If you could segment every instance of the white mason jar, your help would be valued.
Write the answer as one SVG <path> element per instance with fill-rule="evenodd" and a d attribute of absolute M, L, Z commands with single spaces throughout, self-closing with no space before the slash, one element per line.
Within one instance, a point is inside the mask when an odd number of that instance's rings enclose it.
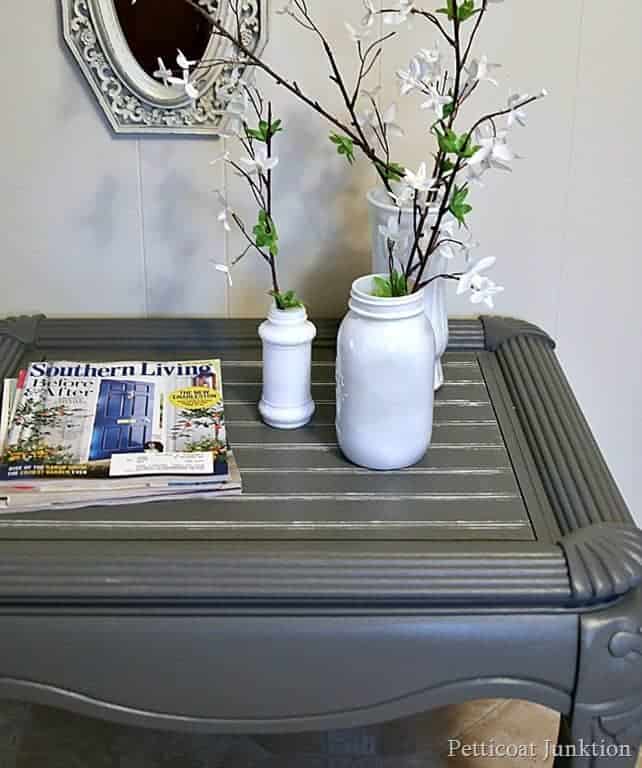
<path fill-rule="evenodd" d="M 374 275 L 356 280 L 352 287 L 348 313 L 339 329 L 336 374 L 337 379 L 336 418 L 337 438 L 344 455 L 355 464 L 372 469 L 391 470 L 412 466 L 421 460 L 429 447 L 432 435 L 434 390 L 432 385 L 435 362 L 435 340 L 433 330 L 424 310 L 425 297 L 423 291 L 408 296 L 395 298 L 379 298 L 372 296 Z"/>
<path fill-rule="evenodd" d="M 443 367 L 441 359 L 447 347 L 449 338 L 447 293 L 445 280 L 441 279 L 432 282 L 425 289 L 425 309 L 433 327 L 436 346 L 436 360 L 434 376 L 434 386 L 437 391 L 444 383 Z M 381 235 L 379 227 L 386 226 L 391 216 L 398 216 L 399 209 L 392 204 L 386 191 L 382 186 L 370 191 L 367 196 L 369 205 L 372 247 L 373 251 L 372 266 L 373 272 L 377 274 L 388 272 L 388 252 L 386 239 Z M 400 230 L 409 233 L 410 244 L 404 253 L 398 254 L 400 260 L 406 264 L 412 246 L 413 216 L 412 207 L 402 208 Z M 429 279 L 434 276 L 444 274 L 447 268 L 447 260 L 444 256 L 433 257 L 423 279 Z"/>
<path fill-rule="evenodd" d="M 316 336 L 316 328 L 308 319 L 305 307 L 282 310 L 273 305 L 266 321 L 258 328 L 263 345 L 263 388 L 259 411 L 265 423 L 278 429 L 295 429 L 306 425 L 314 414 L 315 406 L 311 393 L 311 368 L 312 342 Z"/>

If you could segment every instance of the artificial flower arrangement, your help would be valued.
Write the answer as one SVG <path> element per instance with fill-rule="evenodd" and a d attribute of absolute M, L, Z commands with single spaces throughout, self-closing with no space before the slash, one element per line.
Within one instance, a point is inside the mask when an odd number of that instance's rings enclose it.
<path fill-rule="evenodd" d="M 506 104 L 461 128 L 462 110 L 481 85 L 498 85 L 494 76 L 497 66 L 485 55 L 475 55 L 475 40 L 491 6 L 504 0 L 448 0 L 436 10 L 421 9 L 415 0 L 397 0 L 389 7 L 376 9 L 372 0 L 361 0 L 364 12 L 357 24 L 346 21 L 346 30 L 356 49 L 357 78 L 351 82 L 341 69 L 330 42 L 314 18 L 308 0 L 289 0 L 278 11 L 316 39 L 342 100 L 342 109 L 334 112 L 246 46 L 240 32 L 244 0 L 226 0 L 233 16 L 231 25 L 203 10 L 194 0 L 184 0 L 207 18 L 214 34 L 229 42 L 229 56 L 215 61 L 229 68 L 239 88 L 227 98 L 227 136 L 237 136 L 249 154 L 241 167 L 225 154 L 222 159 L 247 180 L 259 206 L 259 219 L 252 236 L 224 200 L 220 220 L 228 228 L 230 215 L 248 241 L 247 249 L 256 249 L 271 266 L 276 307 L 286 308 L 274 271 L 279 240 L 269 201 L 271 172 L 277 163 L 270 146 L 282 123 L 262 114 L 260 93 L 236 74 L 247 66 L 261 71 L 331 125 L 330 141 L 351 166 L 360 152 L 372 165 L 382 184 L 370 197 L 375 273 L 354 283 L 349 312 L 339 334 L 337 370 L 337 429 L 340 446 L 355 462 L 383 470 L 416 462 L 428 447 L 432 425 L 433 386 L 427 387 L 427 371 L 434 370 L 435 389 L 443 382 L 440 360 L 448 340 L 445 282 L 456 281 L 458 294 L 469 293 L 472 303 L 494 307 L 494 297 L 504 289 L 484 274 L 496 262 L 494 257 L 470 259 L 475 244 L 469 232 L 470 191 L 490 169 L 509 170 L 516 156 L 508 144 L 511 128 L 526 125 L 526 108 L 547 94 L 510 93 Z M 378 91 L 369 87 L 369 80 L 386 44 L 414 19 L 427 23 L 438 36 L 397 71 L 401 97 L 420 96 L 420 109 L 430 113 L 428 129 L 434 141 L 426 153 L 433 159 L 422 162 L 415 172 L 393 158 L 391 138 L 404 135 L 397 121 L 397 104 L 381 105 Z M 396 341 L 379 345 L 376 360 L 348 360 L 360 348 L 376 348 L 350 334 L 362 333 L 365 323 L 349 324 L 352 314 L 367 320 L 399 321 Z M 159 77 L 182 86 L 193 99 L 199 95 L 199 67 L 212 65 L 213 61 L 188 62 L 179 56 L 180 78 L 160 64 Z M 398 456 L 384 459 L 361 449 L 378 443 L 394 427 L 400 436 Z M 373 377 L 360 375 L 374 369 L 392 371 L 379 391 L 372 387 Z M 259 128 L 249 128 L 247 114 L 252 108 L 257 114 Z M 449 268 L 456 256 L 464 256 L 465 270 Z M 396 385 L 397 378 L 413 393 L 409 399 Z M 379 36 L 378 16 L 389 31 Z M 415 407 L 398 410 L 396 406 L 410 400 Z M 382 322 L 373 325 L 372 334 L 382 334 Z M 358 446 L 349 445 L 351 436 L 358 433 Z M 371 417 L 374 412 L 382 413 L 381 424 Z M 417 412 L 416 401 L 422 401 L 423 415 Z M 407 437 L 414 430 L 418 434 L 414 442 Z"/>
<path fill-rule="evenodd" d="M 467 220 L 472 208 L 469 197 L 471 184 L 480 184 L 482 176 L 490 169 L 509 170 L 515 156 L 508 143 L 510 128 L 526 125 L 526 107 L 547 94 L 510 93 L 506 106 L 483 115 L 463 131 L 456 128 L 461 109 L 482 83 L 498 84 L 493 75 L 499 65 L 491 63 L 486 55 L 474 57 L 474 42 L 491 5 L 504 0 L 446 0 L 445 6 L 432 11 L 421 9 L 414 0 L 397 0 L 395 7 L 376 10 L 372 0 L 362 0 L 364 13 L 358 24 L 345 21 L 347 33 L 355 44 L 358 74 L 354 85 L 349 86 L 331 45 L 312 14 L 307 0 L 290 0 L 275 12 L 289 16 L 294 23 L 317 39 L 343 103 L 344 114 L 335 113 L 247 47 L 239 31 L 244 0 L 228 0 L 234 19 L 230 25 L 212 16 L 192 0 L 184 0 L 204 16 L 215 34 L 230 42 L 229 58 L 191 62 L 179 55 L 180 78 L 160 64 L 159 76 L 168 82 L 183 85 L 191 98 L 198 98 L 198 69 L 218 62 L 233 68 L 253 65 L 323 118 L 333 129 L 329 137 L 337 152 L 353 165 L 358 150 L 372 163 L 391 201 L 398 210 L 397 219 L 391 216 L 379 232 L 386 242 L 388 276 L 377 283 L 377 292 L 384 296 L 396 296 L 418 291 L 435 279 L 458 280 L 458 293 L 470 293 L 472 302 L 493 306 L 493 296 L 503 289 L 482 274 L 496 261 L 492 256 L 482 259 L 465 272 L 452 272 L 426 277 L 432 257 L 439 253 L 449 260 L 460 252 L 470 264 L 470 252 L 475 243 L 470 239 Z M 417 93 L 422 98 L 420 109 L 433 113 L 429 129 L 435 140 L 431 172 L 423 161 L 416 172 L 393 160 L 390 138 L 404 133 L 396 121 L 397 104 L 382 108 L 376 91 L 366 86 L 384 47 L 412 19 L 420 19 L 436 30 L 440 41 L 418 51 L 407 67 L 396 72 L 402 97 Z M 246 146 L 252 162 L 256 161 L 246 120 L 247 110 L 256 106 L 246 82 L 238 77 L 239 93 L 232 94 L 227 105 L 229 120 L 224 136 L 236 135 Z M 390 32 L 379 38 L 375 33 L 375 20 L 381 15 Z M 412 228 L 401 226 L 402 210 L 412 208 Z M 259 170 L 264 151 L 262 147 L 258 154 Z M 505 128 L 498 125 L 499 118 L 506 118 Z"/>

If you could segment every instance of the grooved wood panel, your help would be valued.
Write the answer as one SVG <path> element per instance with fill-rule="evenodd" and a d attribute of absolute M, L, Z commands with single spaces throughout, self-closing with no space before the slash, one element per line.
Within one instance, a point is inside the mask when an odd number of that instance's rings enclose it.
<path fill-rule="evenodd" d="M 244 488 L 243 496 L 201 502 L 165 502 L 143 505 L 94 508 L 73 511 L 49 509 L 38 514 L 3 516 L 0 520 L 0 534 L 37 536 L 56 529 L 59 535 L 81 537 L 254 539 L 437 540 L 533 541 L 535 536 L 475 351 L 451 351 L 445 357 L 446 383 L 436 397 L 433 443 L 427 455 L 418 465 L 407 470 L 383 473 L 352 466 L 339 452 L 334 426 L 334 354 L 328 329 L 323 329 L 313 357 L 313 393 L 319 408 L 309 427 L 291 432 L 271 429 L 261 423 L 255 407 L 260 395 L 261 361 L 255 335 L 240 344 L 231 331 L 224 342 L 202 340 L 190 350 L 189 356 L 222 356 L 229 437 L 241 468 Z M 176 357 L 180 340 L 168 338 L 167 343 L 124 336 L 124 343 L 106 340 L 91 352 L 89 348 L 100 334 L 101 326 L 77 328 L 73 345 L 66 348 L 56 335 L 70 329 L 63 323 L 46 323 L 41 330 L 39 354 L 50 359 L 153 359 L 153 352 L 161 351 L 164 357 Z M 88 349 L 77 345 L 86 334 Z M 127 339 L 136 349 L 134 354 L 127 345 Z"/>

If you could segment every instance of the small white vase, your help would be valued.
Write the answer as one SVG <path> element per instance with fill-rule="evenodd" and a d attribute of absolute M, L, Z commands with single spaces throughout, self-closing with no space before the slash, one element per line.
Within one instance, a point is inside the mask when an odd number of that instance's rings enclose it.
<path fill-rule="evenodd" d="M 282 310 L 273 305 L 266 321 L 258 328 L 263 345 L 263 388 L 259 411 L 265 423 L 278 429 L 295 429 L 307 425 L 315 411 L 315 406 L 311 393 L 311 368 L 312 342 L 316 336 L 316 327 L 308 320 L 305 308 Z"/>
<path fill-rule="evenodd" d="M 432 282 L 425 288 L 426 312 L 432 324 L 436 343 L 436 360 L 434 378 L 434 387 L 437 391 L 444 383 L 443 369 L 441 359 L 447 347 L 449 338 L 447 295 L 445 281 L 440 279 Z M 392 204 L 385 189 L 380 187 L 370 191 L 367 196 L 369 205 L 372 249 L 373 254 L 372 267 L 374 274 L 388 273 L 388 252 L 386 239 L 381 235 L 379 227 L 386 226 L 391 216 L 398 216 L 399 209 Z M 411 242 L 406 251 L 398 254 L 399 261 L 405 263 L 409 257 L 412 244 L 413 220 L 413 212 L 411 208 L 403 208 L 400 225 L 401 231 L 407 232 Z M 445 273 L 447 260 L 442 256 L 433 256 L 423 280 Z"/>
<path fill-rule="evenodd" d="M 342 322 L 338 338 L 336 375 L 337 379 L 337 402 L 336 425 L 338 442 L 345 456 L 355 464 L 375 470 L 391 470 L 412 466 L 421 460 L 429 447 L 432 434 L 434 393 L 432 383 L 435 361 L 435 340 L 433 331 L 424 309 L 425 297 L 423 291 L 409 296 L 394 298 L 376 298 L 371 295 L 374 284 L 373 275 L 356 280 L 352 287 L 348 313 Z"/>

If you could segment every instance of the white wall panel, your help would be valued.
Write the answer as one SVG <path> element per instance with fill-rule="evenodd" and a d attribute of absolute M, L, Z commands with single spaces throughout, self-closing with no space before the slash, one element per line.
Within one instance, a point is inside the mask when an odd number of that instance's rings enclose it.
<path fill-rule="evenodd" d="M 585 3 L 583 34 L 567 218 L 567 235 L 562 245 L 566 255 L 558 303 L 559 319 L 556 324 L 561 358 L 585 412 L 628 500 L 642 521 L 642 494 L 640 490 L 640 426 L 642 410 L 640 406 L 642 331 L 637 297 L 642 278 L 639 237 L 640 179 L 642 175 L 642 157 L 635 146 L 640 118 L 639 94 L 642 89 L 642 46 L 639 39 L 642 26 L 642 6 L 622 0 L 613 0 L 606 9 L 590 1 Z"/>
<path fill-rule="evenodd" d="M 143 274 L 140 245 L 141 231 L 137 144 L 132 141 L 116 141 L 60 39 L 59 2 L 38 2 L 12 3 L 8 19 L 4 18 L 0 35 L 0 85 L 4 97 L 0 135 L 2 150 L 2 183 L 0 187 L 0 314 L 43 311 L 52 314 L 82 315 L 113 314 L 142 314 L 145 310 Z"/>
<path fill-rule="evenodd" d="M 223 275 L 215 271 L 212 262 L 226 263 L 224 230 L 218 225 L 216 218 L 219 207 L 214 190 L 223 188 L 223 172 L 220 164 L 213 167 L 210 163 L 222 150 L 222 142 L 214 139 L 191 139 L 182 137 L 175 139 L 141 139 L 140 144 L 142 174 L 141 178 L 144 236 L 143 247 L 147 273 L 147 290 L 148 312 L 153 315 L 223 316 L 227 314 L 227 282 Z"/>

